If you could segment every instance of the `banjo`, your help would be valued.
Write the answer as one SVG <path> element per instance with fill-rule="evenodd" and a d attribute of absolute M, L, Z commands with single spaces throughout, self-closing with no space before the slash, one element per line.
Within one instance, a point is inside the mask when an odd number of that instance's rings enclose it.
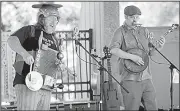
<path fill-rule="evenodd" d="M 137 48 L 132 48 L 128 50 L 125 52 L 132 54 L 140 56 L 144 62 L 144 65 L 139 65 L 134 62 L 131 60 L 127 59 L 123 59 L 122 62 L 125 69 L 126 70 L 129 72 L 134 73 L 138 73 L 144 71 L 147 67 L 149 63 L 149 58 L 147 52 L 146 53 L 143 49 Z M 176 30 L 178 25 L 177 24 L 173 24 L 171 27 L 163 36 L 164 37 L 174 30 L 175 28 Z M 157 41 L 156 42 L 157 44 Z"/>

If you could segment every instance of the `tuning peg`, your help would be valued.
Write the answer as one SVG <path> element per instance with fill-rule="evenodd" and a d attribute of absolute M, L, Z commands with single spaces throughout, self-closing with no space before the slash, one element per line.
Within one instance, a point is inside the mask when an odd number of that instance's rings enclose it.
<path fill-rule="evenodd" d="M 76 37 L 79 33 L 79 28 L 78 27 L 74 27 L 73 32 L 75 36 L 76 34 Z"/>
<path fill-rule="evenodd" d="M 180 25 L 178 24 L 172 24 L 172 26 L 174 29 L 178 29 L 176 28 Z"/>

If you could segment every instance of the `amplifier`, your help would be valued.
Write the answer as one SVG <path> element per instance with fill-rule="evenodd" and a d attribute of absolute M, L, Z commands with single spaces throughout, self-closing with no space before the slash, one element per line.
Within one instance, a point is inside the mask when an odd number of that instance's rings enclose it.
<path fill-rule="evenodd" d="M 75 101 L 77 102 L 73 101 L 71 102 L 64 103 L 64 110 L 67 111 L 81 111 L 90 110 L 94 110 L 98 111 L 99 109 L 99 102 L 95 101 Z"/>

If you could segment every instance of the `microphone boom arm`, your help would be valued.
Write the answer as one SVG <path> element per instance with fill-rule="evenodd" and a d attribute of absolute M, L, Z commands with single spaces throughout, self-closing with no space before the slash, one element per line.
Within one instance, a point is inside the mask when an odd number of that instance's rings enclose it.
<path fill-rule="evenodd" d="M 79 31 L 77 27 L 75 27 L 74 30 L 74 36 L 76 36 L 75 38 L 76 38 L 75 40 L 74 38 L 76 45 L 77 45 L 81 46 L 85 51 L 86 52 L 90 55 L 90 57 L 94 59 L 98 64 L 100 66 L 100 70 L 101 69 L 105 70 L 108 74 L 109 75 L 123 88 L 128 94 L 130 92 L 117 80 L 114 76 L 110 74 L 108 70 L 100 63 L 98 62 L 100 61 L 96 60 L 96 58 L 89 52 L 87 50 L 77 39 L 77 35 L 78 35 Z"/>

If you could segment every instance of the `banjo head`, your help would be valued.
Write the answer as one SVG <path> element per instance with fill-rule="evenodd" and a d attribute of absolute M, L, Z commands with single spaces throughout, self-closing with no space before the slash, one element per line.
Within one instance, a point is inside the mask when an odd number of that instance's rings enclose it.
<path fill-rule="evenodd" d="M 34 91 L 38 91 L 43 85 L 43 78 L 41 74 L 35 71 L 32 71 L 28 73 L 25 79 L 26 85 L 30 90 Z"/>
<path fill-rule="evenodd" d="M 123 59 L 124 68 L 129 72 L 135 73 L 139 73 L 145 70 L 147 67 L 149 63 L 149 59 L 148 55 L 144 50 L 137 48 L 134 48 L 130 49 L 127 51 L 128 53 L 140 56 L 143 60 L 144 61 L 144 65 L 143 66 L 141 65 L 136 64 L 136 63 L 131 60 L 127 59 Z"/>

